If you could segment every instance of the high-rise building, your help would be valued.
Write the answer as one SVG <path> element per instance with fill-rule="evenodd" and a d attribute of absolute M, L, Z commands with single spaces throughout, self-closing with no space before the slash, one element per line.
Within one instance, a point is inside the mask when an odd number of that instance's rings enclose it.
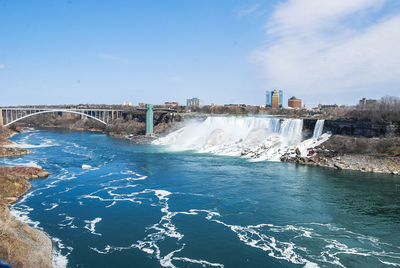
<path fill-rule="evenodd" d="M 271 91 L 266 91 L 266 107 L 271 107 L 272 105 L 272 98 L 271 98 L 272 96 Z"/>
<path fill-rule="evenodd" d="M 275 108 L 279 108 L 280 106 L 280 99 L 279 92 L 275 90 L 273 93 L 271 99 L 272 97 L 272 106 L 270 107 Z"/>
<path fill-rule="evenodd" d="M 281 108 L 283 105 L 283 91 L 281 90 L 275 90 L 271 91 L 266 91 L 266 107 L 279 108 Z"/>

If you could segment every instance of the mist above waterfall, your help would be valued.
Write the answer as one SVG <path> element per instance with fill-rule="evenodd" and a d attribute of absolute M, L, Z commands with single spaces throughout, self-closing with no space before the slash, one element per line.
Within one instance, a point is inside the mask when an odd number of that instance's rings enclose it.
<path fill-rule="evenodd" d="M 179 151 L 192 150 L 203 153 L 210 153 L 219 155 L 234 156 L 239 156 L 256 160 L 264 160 L 279 161 L 281 156 L 290 152 L 294 152 L 297 148 L 306 155 L 308 147 L 316 146 L 318 136 L 305 142 L 302 131 L 303 127 L 303 119 L 285 119 L 270 117 L 208 117 L 205 121 L 193 120 L 188 121 L 184 127 L 180 129 L 154 141 L 153 144 L 167 146 L 168 150 Z M 318 126 L 322 131 L 320 123 Z M 318 133 L 320 137 L 320 131 L 318 128 Z"/>

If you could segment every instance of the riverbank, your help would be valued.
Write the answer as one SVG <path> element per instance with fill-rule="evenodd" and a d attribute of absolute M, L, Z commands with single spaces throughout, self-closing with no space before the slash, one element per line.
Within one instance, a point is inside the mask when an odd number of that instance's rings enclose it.
<path fill-rule="evenodd" d="M 30 153 L 30 151 L 25 149 L 14 147 L 13 147 L 8 146 L 13 144 L 14 143 L 7 139 L 22 131 L 18 127 L 18 133 L 17 131 L 13 131 L 9 129 L 4 127 L 0 127 L 0 157 L 10 157 L 24 155 Z"/>
<path fill-rule="evenodd" d="M 0 166 L 0 259 L 3 260 L 16 267 L 28 268 L 33 267 L 52 267 L 52 243 L 46 234 L 19 221 L 12 215 L 8 207 L 14 203 L 22 196 L 29 191 L 30 187 L 29 180 L 40 178 L 45 178 L 50 174 L 43 169 L 32 167 L 10 167 Z M 6 138 L 11 136 L 15 133 L 7 129 L 2 129 L 0 139 L 0 156 L 5 157 L 24 155 L 29 153 L 29 150 L 5 146 L 12 144 Z"/>
<path fill-rule="evenodd" d="M 308 149 L 307 155 L 302 155 L 298 153 L 290 155 L 284 155 L 281 159 L 281 161 L 306 165 L 327 167 L 337 169 L 354 170 L 363 172 L 384 173 L 396 175 L 400 175 L 400 138 L 366 138 L 346 136 L 334 135 L 326 141 L 315 148 Z"/>

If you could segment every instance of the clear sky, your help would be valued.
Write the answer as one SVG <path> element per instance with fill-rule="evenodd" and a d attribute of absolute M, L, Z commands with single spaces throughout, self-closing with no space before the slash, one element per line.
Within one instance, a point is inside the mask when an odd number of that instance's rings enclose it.
<path fill-rule="evenodd" d="M 278 1 L 218 0 L 174 0 L 144 1 L 112 0 L 106 1 L 76 0 L 0 1 L 0 105 L 37 104 L 77 104 L 81 103 L 106 104 L 121 104 L 126 100 L 134 103 L 143 102 L 158 104 L 167 101 L 177 101 L 184 104 L 186 98 L 197 97 L 204 99 L 206 104 L 244 103 L 261 105 L 265 104 L 265 91 L 276 88 L 284 90 L 285 101 L 293 95 L 304 100 L 307 106 L 313 106 L 319 103 L 355 104 L 361 97 L 378 98 L 385 95 L 400 96 L 400 0 L 297 0 Z"/>

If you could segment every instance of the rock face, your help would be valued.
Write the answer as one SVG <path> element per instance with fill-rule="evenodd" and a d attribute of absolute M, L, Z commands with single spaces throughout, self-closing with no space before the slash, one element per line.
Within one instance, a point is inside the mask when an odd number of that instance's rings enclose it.
<path fill-rule="evenodd" d="M 385 123 L 376 123 L 369 121 L 357 121 L 342 119 L 336 120 L 325 120 L 324 127 L 324 132 L 328 131 L 335 135 L 342 135 L 358 137 L 391 137 L 400 136 L 400 125 L 387 122 Z M 303 124 L 305 130 L 311 132 L 314 128 L 317 119 L 304 119 Z"/>
<path fill-rule="evenodd" d="M 339 135 L 344 135 L 360 137 L 383 137 L 398 136 L 400 133 L 400 126 L 388 123 L 375 123 L 368 121 L 359 121 L 337 120 L 325 120 L 324 131 L 330 131 L 334 134 Z"/>
<path fill-rule="evenodd" d="M 353 170 L 364 172 L 383 173 L 391 174 L 396 175 L 400 175 L 400 157 L 381 157 L 357 154 L 354 154 L 337 156 L 333 153 L 328 154 L 319 152 L 314 155 L 310 157 L 301 157 L 297 156 L 295 157 L 282 159 L 282 161 L 291 162 L 308 165 L 319 166 L 327 167 L 336 169 Z"/>
<path fill-rule="evenodd" d="M 11 156 L 17 156 L 24 155 L 30 153 L 30 151 L 25 149 L 17 148 L 13 147 L 1 146 L 0 144 L 0 157 Z"/>
<path fill-rule="evenodd" d="M 41 267 L 48 268 L 52 267 L 52 244 L 50 239 L 42 232 L 31 227 L 26 224 L 19 221 L 14 218 L 9 211 L 8 206 L 16 201 L 19 197 L 27 192 L 30 187 L 29 180 L 34 178 L 47 177 L 49 173 L 39 168 L 27 167 L 8 167 L 0 166 L 0 259 L 5 261 L 16 267 L 21 268 Z"/>
<path fill-rule="evenodd" d="M 1 238 L 0 241 L 0 258 L 12 265 L 19 268 L 19 267 L 23 268 L 40 267 L 48 268 L 52 267 L 52 247 L 51 240 L 42 232 L 28 226 L 28 225 L 17 220 L 10 214 L 9 210 L 6 206 L 2 205 L 0 207 L 0 234 Z"/>

